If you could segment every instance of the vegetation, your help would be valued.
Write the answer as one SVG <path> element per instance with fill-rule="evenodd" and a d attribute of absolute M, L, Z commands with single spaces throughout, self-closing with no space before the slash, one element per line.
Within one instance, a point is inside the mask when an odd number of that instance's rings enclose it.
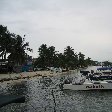
<path fill-rule="evenodd" d="M 42 44 L 39 48 L 38 53 L 39 51 L 39 56 L 34 64 L 35 66 L 43 68 L 52 67 L 57 67 L 66 68 L 67 70 L 70 69 L 74 69 L 78 67 L 78 68 L 81 67 L 86 67 L 90 65 L 94 65 L 93 64 L 94 61 L 90 60 L 92 59 L 88 57 L 89 58 L 85 59 L 85 55 L 80 52 L 78 54 L 74 52 L 74 49 L 72 47 L 68 46 L 65 48 L 63 53 L 59 53 L 58 51 L 55 51 L 55 47 L 53 46 L 48 47 L 46 44 Z"/>
<path fill-rule="evenodd" d="M 29 57 L 27 53 L 26 52 L 26 51 L 30 51 L 31 53 L 32 49 L 29 48 L 29 43 L 27 42 L 25 42 L 25 38 L 23 38 L 19 35 L 13 34 L 15 33 L 10 33 L 7 28 L 8 27 L 6 27 L 2 25 L 0 25 L 0 56 L 1 60 L 5 60 L 4 61 L 8 60 L 8 63 L 12 63 L 12 61 L 14 65 L 20 65 L 24 63 L 27 59 Z"/>
<path fill-rule="evenodd" d="M 84 54 L 80 52 L 78 53 L 74 52 L 74 50 L 71 46 L 67 46 L 64 50 L 63 53 L 58 53 L 60 52 L 56 51 L 54 46 L 49 46 L 49 48 L 46 44 L 42 44 L 39 48 L 38 50 L 39 54 L 39 56 L 33 65 L 41 68 L 54 67 L 59 67 L 69 69 L 73 69 L 81 67 L 86 67 L 94 64 L 94 61 L 89 58 L 89 57 L 86 59 Z M 25 38 L 23 38 L 19 35 L 13 34 L 15 33 L 10 33 L 6 27 L 2 25 L 0 25 L 0 59 L 4 60 L 5 62 L 7 59 L 8 63 L 13 63 L 13 65 L 21 65 L 25 63 L 30 56 L 25 52 L 27 51 L 31 51 L 33 50 L 29 48 L 29 43 L 27 42 L 25 42 Z M 106 64 L 108 64 L 107 62 Z"/>
<path fill-rule="evenodd" d="M 107 61 L 103 61 L 105 62 L 102 62 L 102 66 L 112 66 L 112 62 Z"/>

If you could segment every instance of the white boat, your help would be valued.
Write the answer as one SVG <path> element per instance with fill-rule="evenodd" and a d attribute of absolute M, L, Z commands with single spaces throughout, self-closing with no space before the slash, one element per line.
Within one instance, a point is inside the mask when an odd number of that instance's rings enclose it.
<path fill-rule="evenodd" d="M 111 90 L 112 88 L 112 80 L 108 80 L 112 78 L 110 77 L 106 77 L 105 76 L 105 80 L 92 80 L 89 78 L 86 77 L 88 76 L 77 75 L 79 76 L 70 79 L 70 78 L 65 79 L 62 85 L 63 89 L 76 90 Z M 93 79 L 95 79 L 94 77 Z M 107 78 L 107 81 L 106 79 Z"/>
<path fill-rule="evenodd" d="M 64 89 L 67 90 L 65 89 L 74 90 L 111 90 L 112 88 L 112 82 L 102 81 L 96 81 L 88 82 L 90 81 L 86 81 L 82 84 L 72 84 L 74 83 L 67 84 L 63 84 L 63 89 Z"/>

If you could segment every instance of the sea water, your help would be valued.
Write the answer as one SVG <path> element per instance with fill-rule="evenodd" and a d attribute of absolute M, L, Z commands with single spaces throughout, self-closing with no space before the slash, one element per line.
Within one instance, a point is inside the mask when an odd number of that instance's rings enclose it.
<path fill-rule="evenodd" d="M 0 107 L 0 112 L 112 112 L 112 91 L 73 91 L 69 90 L 63 91 L 59 88 L 58 84 L 61 80 L 59 79 L 64 79 L 62 78 L 67 76 L 55 76 L 51 78 L 52 80 L 53 81 L 49 83 L 47 82 L 41 80 L 43 79 L 37 77 L 27 80 L 20 82 L 22 83 L 17 83 L 11 84 L 1 83 L 0 88 L 0 93 L 3 94 L 8 94 L 23 95 L 27 98 L 26 99 L 25 103 L 16 103 L 10 104 L 1 108 Z M 91 70 L 91 69 L 95 70 L 96 67 L 90 67 L 86 70 Z M 71 74 L 72 77 L 76 75 L 78 73 L 73 73 L 75 74 Z"/>

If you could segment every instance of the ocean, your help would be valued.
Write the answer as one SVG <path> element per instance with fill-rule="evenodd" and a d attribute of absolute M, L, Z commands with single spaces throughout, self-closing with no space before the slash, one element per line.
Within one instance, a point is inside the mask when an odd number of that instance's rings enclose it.
<path fill-rule="evenodd" d="M 0 88 L 0 93 L 3 94 L 24 95 L 26 99 L 25 103 L 16 103 L 10 104 L 1 108 L 0 107 L 0 112 L 112 112 L 112 91 L 80 91 L 64 90 L 60 90 L 59 86 L 57 85 L 60 81 L 66 77 L 70 76 L 72 77 L 78 74 L 79 72 L 72 73 L 74 74 L 63 76 L 62 74 L 60 77 L 60 75 L 52 77 L 51 78 L 52 81 L 43 81 L 42 78 L 37 78 L 37 77 L 27 80 L 20 82 L 22 83 L 17 83 L 11 84 L 1 83 Z M 90 67 L 86 69 L 89 70 L 96 70 L 96 67 Z"/>

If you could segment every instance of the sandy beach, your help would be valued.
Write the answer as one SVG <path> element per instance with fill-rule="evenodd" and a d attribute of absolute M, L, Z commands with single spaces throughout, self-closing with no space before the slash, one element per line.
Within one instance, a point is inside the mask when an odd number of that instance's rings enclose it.
<path fill-rule="evenodd" d="M 43 71 L 29 72 L 16 73 L 6 74 L 0 74 L 0 82 L 3 82 L 1 83 L 5 82 L 9 82 L 13 80 L 13 82 L 18 82 L 19 80 L 19 82 L 23 80 L 30 79 L 28 78 L 40 77 L 45 76 L 52 77 L 58 75 L 64 75 L 69 74 L 75 72 L 73 69 L 72 71 L 62 72 L 56 72 L 58 73 L 49 71 Z"/>

